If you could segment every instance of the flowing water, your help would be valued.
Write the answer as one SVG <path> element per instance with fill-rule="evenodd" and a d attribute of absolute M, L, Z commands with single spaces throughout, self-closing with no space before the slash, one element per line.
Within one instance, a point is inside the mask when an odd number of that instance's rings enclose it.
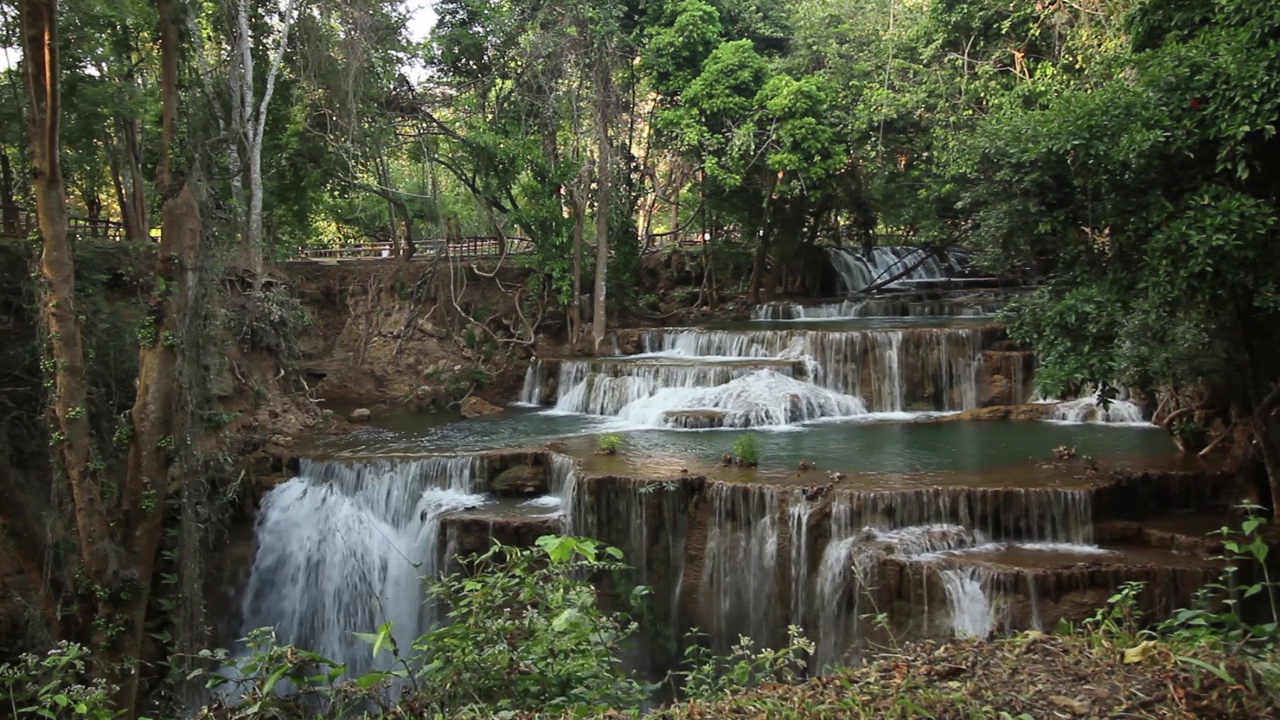
<path fill-rule="evenodd" d="M 876 284 L 882 284 L 906 272 L 898 281 L 927 280 L 942 280 L 960 274 L 958 258 L 950 257 L 940 261 L 937 257 L 929 256 L 917 247 L 874 247 L 868 252 L 856 249 L 828 248 L 828 255 L 840 278 L 843 290 L 850 293 L 862 291 Z"/>
<path fill-rule="evenodd" d="M 257 553 L 243 601 L 244 629 L 274 627 L 280 643 L 294 644 L 348 664 L 349 671 L 357 675 L 373 667 L 372 652 L 354 633 L 371 633 L 388 621 L 393 623 L 397 642 L 404 647 L 439 620 L 431 614 L 419 577 L 435 575 L 444 560 L 440 543 L 440 517 L 446 513 L 485 504 L 489 501 L 480 491 L 477 461 L 470 457 L 439 457 L 425 459 L 314 463 L 305 460 L 299 476 L 274 488 L 263 500 L 257 524 Z"/>
<path fill-rule="evenodd" d="M 530 363 L 518 404 L 497 417 L 458 422 L 454 416 L 388 416 L 351 435 L 319 442 L 297 476 L 264 497 L 257 521 L 257 554 L 243 600 L 243 628 L 275 626 L 278 637 L 346 663 L 355 674 L 374 666 L 369 649 L 353 635 L 392 622 L 401 647 L 441 621 L 420 580 L 444 573 L 463 544 L 462 520 L 544 528 L 596 537 L 621 548 L 635 570 L 610 582 L 651 585 L 652 611 L 671 638 L 698 627 L 721 652 L 745 636 L 759 645 L 778 646 L 792 623 L 816 641 L 815 672 L 834 666 L 887 637 L 987 636 L 1002 629 L 1038 626 L 1056 596 L 1089 589 L 1098 577 L 1180 577 L 1179 594 L 1206 570 L 1170 553 L 1153 555 L 1097 546 L 1094 531 L 1096 492 L 1078 466 L 1051 463 L 1051 449 L 1062 444 L 1109 466 L 1172 466 L 1176 457 L 1165 433 L 1143 422 L 1141 407 L 1124 399 L 1103 406 L 1091 397 L 1057 404 L 1049 422 L 948 422 L 941 416 L 987 403 L 993 369 L 1008 374 L 1014 403 L 1029 399 L 1034 363 L 1007 349 L 991 320 L 1003 300 L 989 294 L 949 291 L 853 299 L 821 305 L 777 304 L 759 307 L 752 322 L 645 332 L 637 355 L 602 358 L 541 358 Z M 547 469 L 545 495 L 499 500 L 490 493 L 493 450 L 536 446 Z M 869 253 L 832 249 L 829 254 L 846 290 L 857 291 L 895 275 L 921 257 L 913 248 L 878 248 Z M 722 466 L 721 458 L 749 427 L 762 456 L 756 469 Z M 962 271 L 958 260 L 927 258 L 902 283 L 952 278 Z M 651 663 L 671 660 L 670 641 L 641 642 Z M 595 452 L 603 433 L 622 434 L 616 456 Z M 1067 578 L 1049 582 L 1044 567 Z"/>

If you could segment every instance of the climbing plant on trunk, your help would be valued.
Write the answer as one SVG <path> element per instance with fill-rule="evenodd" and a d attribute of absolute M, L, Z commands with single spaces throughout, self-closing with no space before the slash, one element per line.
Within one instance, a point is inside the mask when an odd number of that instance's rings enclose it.
<path fill-rule="evenodd" d="M 179 420 L 178 363 L 189 337 L 184 328 L 191 293 L 195 287 L 201 225 L 192 169 L 179 173 L 174 157 L 178 150 L 178 12 L 175 0 L 156 0 L 159 14 L 163 105 L 163 135 L 159 182 L 164 202 L 162 237 L 157 252 L 156 280 L 146 317 L 139 326 L 139 371 L 130 425 L 116 437 L 129 442 L 128 464 L 121 482 L 116 482 L 94 450 L 87 405 L 88 377 L 75 284 L 75 261 L 68 233 L 66 198 L 59 152 L 61 115 L 58 23 L 59 0 L 23 0 L 20 4 L 25 75 L 29 98 L 30 142 L 36 172 L 33 181 L 41 238 L 41 259 L 48 358 L 44 366 L 51 382 L 51 410 L 56 428 L 51 437 L 57 471 L 69 486 L 77 552 L 70 554 L 67 569 L 42 566 L 65 557 L 50 551 L 60 540 L 29 526 L 33 517 L 6 504 L 0 508 L 0 527 L 15 546 L 26 575 L 36 584 L 52 634 L 93 642 L 98 674 L 115 685 L 117 706 L 131 713 L 137 698 L 144 624 L 159 544 L 166 497 L 180 480 L 172 470 L 176 444 L 189 441 Z M 5 498 L 16 493 L 13 487 L 4 487 Z"/>

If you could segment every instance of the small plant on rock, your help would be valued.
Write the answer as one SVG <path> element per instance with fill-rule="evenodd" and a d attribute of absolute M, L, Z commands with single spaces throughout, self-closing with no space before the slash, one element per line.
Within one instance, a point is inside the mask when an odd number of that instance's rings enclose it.
<path fill-rule="evenodd" d="M 733 453 L 738 465 L 745 467 L 757 467 L 759 460 L 759 445 L 756 436 L 752 434 L 745 434 L 736 439 L 733 445 Z"/>
<path fill-rule="evenodd" d="M 599 450 L 602 454 L 613 455 L 620 449 L 622 442 L 621 436 L 617 434 L 608 434 L 601 437 L 598 444 Z"/>

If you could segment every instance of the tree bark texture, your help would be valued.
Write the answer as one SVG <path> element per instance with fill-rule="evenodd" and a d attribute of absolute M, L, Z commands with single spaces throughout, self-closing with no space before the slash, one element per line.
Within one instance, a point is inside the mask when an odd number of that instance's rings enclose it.
<path fill-rule="evenodd" d="M 597 114 L 598 148 L 596 228 L 597 239 L 595 278 L 593 301 L 592 332 L 595 351 L 598 355 L 607 329 L 607 276 L 609 256 L 609 221 L 612 150 L 610 144 L 609 130 L 610 116 L 610 100 L 612 80 L 607 63 L 600 59 L 597 71 Z"/>
<path fill-rule="evenodd" d="M 42 242 L 41 271 L 45 285 L 44 316 L 54 375 L 52 406 L 57 428 L 54 439 L 57 460 L 72 490 L 79 554 L 87 580 L 103 584 L 109 568 L 108 528 L 99 479 L 94 469 L 87 405 L 88 382 L 79 316 L 75 296 L 75 265 L 68 233 L 66 198 L 60 160 L 60 82 L 57 21 L 58 0 L 23 0 L 19 4 L 24 54 L 24 72 L 28 95 L 30 144 L 35 172 L 33 187 Z"/>

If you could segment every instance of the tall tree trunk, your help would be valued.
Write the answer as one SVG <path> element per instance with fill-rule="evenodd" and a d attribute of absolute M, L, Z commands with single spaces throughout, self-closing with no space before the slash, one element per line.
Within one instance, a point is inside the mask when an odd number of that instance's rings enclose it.
<path fill-rule="evenodd" d="M 582 269 L 584 257 L 585 215 L 586 208 L 580 188 L 571 192 L 574 213 L 572 264 L 572 295 L 569 318 L 569 336 L 571 345 L 575 345 L 582 336 L 583 321 L 582 314 Z"/>
<path fill-rule="evenodd" d="M 140 345 L 137 393 L 131 415 L 134 430 L 122 496 L 122 534 L 137 586 L 108 604 L 123 626 L 113 652 L 117 660 L 131 669 L 119 678 L 118 706 L 132 715 L 138 695 L 140 658 L 147 608 L 160 540 L 166 499 L 179 479 L 171 472 L 177 444 L 190 442 L 180 418 L 179 374 L 181 355 L 194 334 L 185 321 L 197 283 L 197 256 L 201 233 L 199 209 L 191 172 L 181 179 L 174 168 L 178 111 L 178 20 L 172 0 L 157 0 L 161 37 L 162 145 L 159 185 L 164 200 L 160 243 L 157 255 L 156 288 L 150 300 L 151 342 Z"/>
<path fill-rule="evenodd" d="M 240 69 L 241 108 L 248 166 L 249 200 L 248 213 L 242 258 L 247 268 L 253 272 L 255 292 L 261 288 L 264 270 L 264 255 L 262 154 L 266 121 L 276 82 L 288 44 L 289 33 L 297 10 L 299 0 L 289 0 L 283 9 L 282 25 L 267 73 L 261 98 L 255 98 L 255 77 L 249 21 L 249 0 L 238 0 L 236 9 L 237 45 Z"/>
<path fill-rule="evenodd" d="M 151 239 L 146 200 L 146 183 L 142 172 L 143 152 L 139 138 L 140 132 L 139 122 L 135 119 L 125 119 L 123 123 L 124 161 L 127 172 L 123 174 L 127 199 L 121 213 L 129 218 L 126 222 L 126 229 L 132 224 L 134 231 L 128 234 L 128 240 L 140 242 Z"/>
<path fill-rule="evenodd" d="M 17 210 L 14 192 L 14 179 L 10 159 L 6 153 L 0 151 L 0 232 L 11 234 L 17 233 Z"/>
<path fill-rule="evenodd" d="M 611 162 L 612 151 L 609 138 L 611 79 L 610 70 L 606 61 L 600 57 L 597 68 L 597 111 L 598 151 L 596 224 L 597 244 L 592 326 L 593 343 L 597 355 L 606 332 L 607 322 L 607 274 L 609 255 L 608 219 L 610 206 Z"/>
<path fill-rule="evenodd" d="M 58 459 L 71 487 L 80 559 L 87 581 L 106 586 L 110 560 L 108 525 L 101 493 L 101 481 L 94 469 L 87 405 L 88 383 L 75 290 L 75 264 L 68 236 L 66 195 L 60 163 L 60 86 L 57 0 L 22 0 L 19 5 L 24 53 L 24 71 L 28 93 L 30 145 L 35 172 L 33 187 L 42 242 L 41 269 L 46 291 L 45 320 L 54 373 L 53 411 L 58 428 L 53 439 Z"/>

